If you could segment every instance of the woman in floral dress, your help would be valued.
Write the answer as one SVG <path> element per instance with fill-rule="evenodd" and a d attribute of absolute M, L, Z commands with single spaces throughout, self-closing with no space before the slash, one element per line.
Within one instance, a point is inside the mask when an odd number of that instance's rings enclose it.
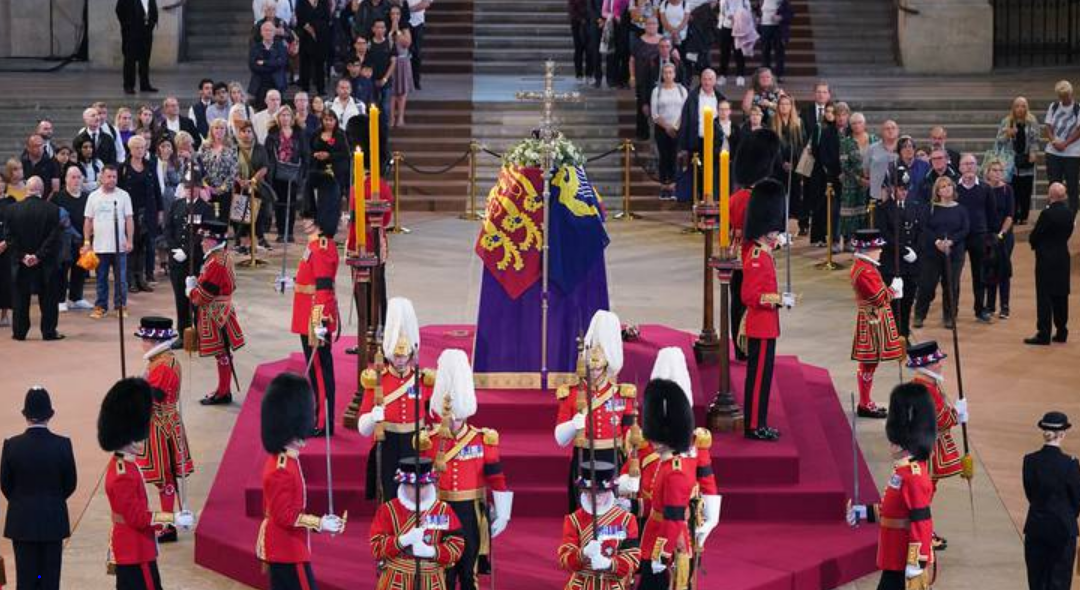
<path fill-rule="evenodd" d="M 877 137 L 868 131 L 864 116 L 860 113 L 853 113 L 849 119 L 849 126 L 841 139 L 840 150 L 842 187 L 838 235 L 844 239 L 845 249 L 852 252 L 851 240 L 857 230 L 867 227 L 868 182 L 864 164 L 864 157 L 870 145 L 878 141 Z"/>

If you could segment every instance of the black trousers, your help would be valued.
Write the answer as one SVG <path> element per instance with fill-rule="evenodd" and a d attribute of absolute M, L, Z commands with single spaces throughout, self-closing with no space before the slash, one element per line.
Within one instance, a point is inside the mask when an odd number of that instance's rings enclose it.
<path fill-rule="evenodd" d="M 310 562 L 304 563 L 269 563 L 269 590 L 318 590 Z"/>
<path fill-rule="evenodd" d="M 804 205 L 808 210 L 804 213 L 808 216 L 810 223 L 810 241 L 814 243 L 823 243 L 827 241 L 828 227 L 827 213 L 829 208 L 827 193 L 828 184 L 832 184 L 833 190 L 832 207 L 831 211 L 833 236 L 832 237 L 834 243 L 838 240 L 839 204 L 842 187 L 838 179 L 829 177 L 818 167 L 809 179 L 809 194 L 804 194 Z"/>
<path fill-rule="evenodd" d="M 797 220 L 799 231 L 804 233 L 808 231 L 810 218 L 809 209 L 806 204 L 806 195 L 808 191 L 808 179 L 798 174 L 792 172 L 790 176 L 790 203 L 789 214 L 790 218 Z M 786 174 L 784 180 L 786 189 L 788 181 Z M 798 162 L 793 162 L 791 166 L 795 166 Z"/>
<path fill-rule="evenodd" d="M 299 87 L 305 92 L 309 92 L 313 82 L 318 95 L 326 95 L 326 54 L 325 49 L 316 43 L 316 47 L 306 48 L 301 45 L 300 60 Z"/>
<path fill-rule="evenodd" d="M 666 569 L 658 574 L 654 573 L 651 568 L 651 560 L 642 560 L 640 568 L 640 576 L 637 590 L 684 590 L 686 589 L 673 588 L 670 582 L 670 570 Z"/>
<path fill-rule="evenodd" d="M 130 90 L 135 88 L 136 70 L 138 70 L 139 86 L 144 90 L 151 86 L 149 76 L 150 59 L 152 51 L 153 36 L 152 29 L 148 29 L 142 34 L 146 36 L 142 42 L 132 42 L 122 44 L 127 48 L 123 53 L 123 85 L 125 89 Z"/>
<path fill-rule="evenodd" d="M 586 56 L 586 68 L 597 84 L 601 82 L 603 78 L 603 69 L 600 50 L 600 46 L 602 34 L 602 28 L 594 22 L 587 21 L 585 25 L 587 37 Z"/>
<path fill-rule="evenodd" d="M 191 317 L 193 312 L 190 301 L 185 292 L 185 280 L 188 275 L 188 267 L 186 262 L 181 264 L 170 261 L 169 266 L 169 277 L 174 297 L 177 331 L 182 337 L 184 330 L 192 326 Z M 194 273 L 194 277 L 199 274 L 200 264 L 196 263 Z"/>
<path fill-rule="evenodd" d="M 890 304 L 894 317 L 896 321 L 899 334 L 906 339 L 910 339 L 910 323 L 911 313 L 918 295 L 919 287 L 919 281 L 917 276 L 901 276 L 904 284 L 904 297 L 901 299 L 893 299 Z M 883 275 L 883 280 L 886 285 L 889 285 L 895 276 Z"/>
<path fill-rule="evenodd" d="M 986 310 L 993 314 L 997 308 L 998 298 L 1000 294 L 1001 311 L 1006 312 L 1010 309 L 1011 289 L 1011 258 L 1015 245 L 1015 233 L 1009 232 L 1004 239 L 1003 247 L 999 253 L 1006 259 L 1001 262 L 1000 267 L 1009 269 L 1009 273 L 1003 273 L 996 284 L 987 285 L 987 293 Z"/>
<path fill-rule="evenodd" d="M 156 560 L 146 563 L 131 565 L 116 565 L 116 590 L 163 590 Z"/>
<path fill-rule="evenodd" d="M 333 435 L 336 391 L 332 350 L 329 343 L 316 349 L 312 348 L 306 335 L 301 335 L 300 338 L 304 355 L 305 361 L 310 363 L 311 367 L 309 378 L 315 397 L 314 401 L 316 410 L 316 427 L 327 428 Z M 315 362 L 310 362 L 313 351 L 318 357 Z M 329 407 L 329 421 L 323 410 Z"/>
<path fill-rule="evenodd" d="M 733 30 L 721 27 L 719 36 L 720 46 L 720 54 L 719 75 L 726 77 L 732 54 L 734 53 L 736 68 L 736 76 L 745 76 L 746 71 L 745 57 L 742 51 L 734 47 Z"/>
<path fill-rule="evenodd" d="M 747 432 L 767 426 L 768 408 L 775 355 L 776 339 L 766 339 L 748 338 L 748 362 L 744 393 L 744 412 L 745 420 L 744 427 Z"/>
<path fill-rule="evenodd" d="M 587 71 L 585 68 L 586 57 L 588 41 L 587 20 L 572 21 L 570 23 L 574 50 L 573 57 L 575 72 L 575 77 L 580 78 L 592 74 L 591 63 Z"/>
<path fill-rule="evenodd" d="M 973 308 L 976 315 L 980 314 L 985 310 L 988 290 L 984 277 L 983 263 L 985 256 L 985 245 L 988 233 L 971 233 L 966 240 L 966 249 L 970 265 L 973 299 Z M 959 280 L 959 277 L 954 275 L 954 280 Z"/>
<path fill-rule="evenodd" d="M 40 263 L 33 267 L 27 267 L 20 262 L 14 267 L 13 296 L 13 314 L 12 318 L 13 336 L 17 339 L 25 339 L 30 328 L 30 305 L 32 293 L 36 290 L 38 294 L 38 303 L 41 316 L 40 325 L 42 337 L 49 337 L 57 334 L 58 313 L 58 296 L 57 283 L 60 272 L 55 264 Z"/>
<path fill-rule="evenodd" d="M 627 84 L 629 80 L 629 33 L 626 19 L 624 18 L 614 23 L 613 29 L 612 44 L 606 57 L 607 67 L 607 81 L 609 88 Z"/>
<path fill-rule="evenodd" d="M 72 247 L 71 260 L 61 265 L 57 292 L 59 301 L 78 301 L 84 299 L 84 288 L 86 279 L 88 274 L 86 270 L 79 266 L 75 263 L 79 256 L 79 246 L 73 243 Z"/>
<path fill-rule="evenodd" d="M 746 307 L 741 298 L 741 289 L 743 282 L 744 275 L 742 269 L 732 270 L 729 299 L 730 317 L 730 336 L 733 342 L 737 341 L 740 324 L 746 312 Z M 736 345 L 735 350 L 735 356 L 736 360 L 747 360 L 747 354 L 743 352 Z"/>
<path fill-rule="evenodd" d="M 773 70 L 776 76 L 780 77 L 784 75 L 785 67 L 785 57 L 786 49 L 783 41 L 783 37 L 780 25 L 762 25 L 760 29 L 762 45 L 762 65 Z M 772 60 L 775 54 L 775 62 Z"/>
<path fill-rule="evenodd" d="M 411 27 L 412 44 L 410 48 L 410 57 L 413 81 L 414 85 L 418 91 L 421 87 L 422 59 L 422 54 L 424 43 L 425 25 L 422 24 Z"/>
<path fill-rule="evenodd" d="M 650 107 L 651 97 L 652 91 L 655 85 L 649 81 L 644 81 L 638 80 L 635 86 L 636 110 L 636 138 L 640 141 L 647 141 L 649 137 L 651 113 L 646 114 L 646 110 Z"/>
<path fill-rule="evenodd" d="M 658 170 L 658 176 L 662 184 L 674 184 L 677 174 L 677 165 L 678 143 L 677 138 L 670 137 L 666 131 L 658 125 L 654 125 L 654 137 L 657 147 L 659 163 Z"/>
<path fill-rule="evenodd" d="M 963 252 L 951 256 L 952 293 L 946 297 L 948 287 L 946 279 L 945 269 L 946 259 L 945 255 L 934 249 L 928 251 L 921 257 L 922 265 L 914 312 L 916 318 L 925 318 L 931 304 L 935 298 L 938 285 L 942 288 L 943 298 L 942 311 L 944 319 L 951 317 L 959 296 L 959 283 L 958 278 L 962 272 L 964 264 Z"/>
<path fill-rule="evenodd" d="M 1041 291 L 1036 284 L 1037 331 L 1040 336 L 1050 337 L 1052 325 L 1059 335 L 1067 335 L 1068 309 L 1068 295 L 1060 294 L 1049 295 Z"/>
<path fill-rule="evenodd" d="M 332 179 L 324 178 L 324 179 L 311 183 L 312 199 L 315 204 L 316 222 L 321 232 L 328 235 L 336 234 L 341 212 L 342 192 L 337 182 Z"/>
<path fill-rule="evenodd" d="M 1048 182 L 1061 182 L 1066 186 L 1068 202 L 1071 210 L 1076 214 L 1080 208 L 1080 157 L 1063 157 L 1050 154 L 1046 154 L 1046 163 Z"/>
<path fill-rule="evenodd" d="M 1015 223 L 1027 222 L 1030 212 L 1031 207 L 1034 182 L 1034 176 L 1022 176 L 1014 175 L 1011 184 L 1014 193 L 1016 208 L 1014 219 Z"/>
<path fill-rule="evenodd" d="M 60 586 L 63 541 L 34 542 L 13 540 L 13 546 L 17 579 L 17 590 L 58 590 Z"/>
<path fill-rule="evenodd" d="M 904 571 L 892 570 L 883 570 L 876 590 L 906 590 L 906 579 Z"/>
<path fill-rule="evenodd" d="M 446 570 L 446 590 L 476 590 L 479 586 L 478 575 L 490 573 L 490 568 L 486 559 L 480 556 L 481 527 L 489 527 L 487 508 L 473 499 L 469 501 L 452 501 L 448 503 L 462 525 L 462 531 L 465 541 L 463 553 L 454 566 Z M 482 515 L 478 514 L 478 510 L 483 511 Z"/>
<path fill-rule="evenodd" d="M 294 237 L 295 219 L 300 200 L 296 198 L 297 184 L 273 180 L 273 187 L 278 197 L 275 203 L 275 221 L 278 235 L 285 238 L 287 229 L 290 240 Z"/>
<path fill-rule="evenodd" d="M 379 444 L 372 444 L 367 463 L 366 484 L 365 495 L 366 499 L 376 499 L 380 488 L 382 495 L 380 501 L 384 502 L 395 498 L 398 485 L 394 478 L 401 458 L 413 456 L 415 452 L 412 443 L 414 435 L 410 433 L 395 433 L 386 431 L 384 441 Z M 411 397 L 409 403 L 413 403 Z"/>
<path fill-rule="evenodd" d="M 1076 537 L 1071 537 L 1065 542 L 1048 542 L 1040 539 L 1027 536 L 1024 543 L 1024 552 L 1029 590 L 1069 590 L 1071 586 L 1073 566 L 1076 554 Z"/>

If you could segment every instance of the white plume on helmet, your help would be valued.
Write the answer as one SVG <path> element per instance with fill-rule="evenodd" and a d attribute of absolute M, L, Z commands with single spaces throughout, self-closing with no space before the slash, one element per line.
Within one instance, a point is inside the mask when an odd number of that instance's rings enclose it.
<path fill-rule="evenodd" d="M 433 414 L 441 415 L 446 397 L 449 396 L 451 401 L 451 412 L 455 420 L 465 420 L 474 415 L 477 409 L 477 402 L 473 374 L 467 355 L 464 351 L 457 349 L 446 349 L 441 354 L 438 359 L 436 376 L 430 406 Z"/>
<path fill-rule="evenodd" d="M 612 377 L 616 377 L 623 365 L 623 353 L 621 327 L 620 320 L 615 313 L 604 310 L 598 310 L 593 317 L 585 337 L 585 347 L 599 346 L 603 351 L 608 363 L 608 374 Z"/>
<path fill-rule="evenodd" d="M 650 379 L 662 379 L 672 381 L 682 389 L 693 408 L 694 403 L 692 388 L 692 383 L 685 356 L 681 348 L 675 347 L 667 347 L 660 350 L 655 360 Z"/>
<path fill-rule="evenodd" d="M 408 341 L 411 350 L 418 351 L 420 344 L 420 335 L 418 322 L 412 302 L 408 298 L 396 297 L 389 300 L 388 305 L 382 343 L 382 349 L 386 358 L 391 358 L 398 340 L 403 337 Z"/>

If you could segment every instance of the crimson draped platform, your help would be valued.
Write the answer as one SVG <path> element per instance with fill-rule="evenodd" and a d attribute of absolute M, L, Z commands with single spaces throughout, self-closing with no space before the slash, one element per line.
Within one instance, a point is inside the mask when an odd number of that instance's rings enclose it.
<path fill-rule="evenodd" d="M 850 427 L 827 372 L 784 355 L 776 361 L 771 421 L 785 436 L 776 444 L 747 441 L 737 434 L 716 435 L 712 452 L 717 480 L 724 497 L 720 523 L 709 539 L 703 560 L 701 588 L 731 590 L 818 590 L 832 588 L 875 571 L 876 527 L 849 528 L 844 521 L 845 500 L 851 495 L 853 464 Z M 479 412 L 472 422 L 499 430 L 502 459 L 509 483 L 516 493 L 512 523 L 495 544 L 497 585 L 522 590 L 559 589 L 568 577 L 557 569 L 556 552 L 565 502 L 565 480 L 569 450 L 556 447 L 553 436 L 556 405 L 553 393 L 524 390 L 478 390 Z M 281 371 L 303 372 L 302 355 L 260 366 L 251 384 L 196 530 L 196 563 L 251 586 L 266 588 L 268 583 L 253 553 L 262 509 L 260 473 L 265 455 L 259 441 L 259 405 L 268 382 Z M 340 427 L 332 448 L 336 511 L 348 510 L 348 528 L 342 536 L 312 535 L 313 567 L 321 590 L 350 590 L 374 587 L 375 567 L 368 544 L 368 530 L 375 506 L 363 498 L 363 477 L 370 440 Z M 716 387 L 717 367 L 696 367 L 692 350 L 693 335 L 661 326 L 642 325 L 640 340 L 625 345 L 625 364 L 619 380 L 644 388 L 657 351 L 664 346 L 681 346 L 691 364 L 699 423 L 703 423 L 705 407 Z M 308 488 L 309 511 L 320 515 L 327 507 L 325 446 L 322 439 L 310 440 L 301 457 Z M 421 365 L 432 368 L 439 353 L 446 348 L 472 349 L 473 326 L 430 326 L 422 329 Z M 345 338 L 334 347 L 338 379 L 337 415 L 339 420 L 355 388 L 355 358 L 343 353 L 354 342 Z M 858 460 L 863 501 L 877 501 L 878 494 L 860 453 Z M 737 393 L 741 391 L 746 365 L 734 362 L 732 380 Z"/>

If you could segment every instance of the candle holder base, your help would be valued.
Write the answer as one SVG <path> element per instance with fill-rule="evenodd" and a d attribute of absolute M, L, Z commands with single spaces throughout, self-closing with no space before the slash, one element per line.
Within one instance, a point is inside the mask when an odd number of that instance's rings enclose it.
<path fill-rule="evenodd" d="M 264 260 L 257 258 L 248 258 L 243 260 L 236 263 L 236 266 L 247 268 L 257 268 L 269 264 Z"/>
<path fill-rule="evenodd" d="M 643 218 L 639 215 L 629 211 L 620 211 L 612 217 L 617 220 L 629 221 L 641 219 Z"/>
<path fill-rule="evenodd" d="M 694 225 L 682 228 L 680 231 L 681 234 L 686 234 L 686 235 L 702 233 L 702 230 L 697 227 L 697 223 L 695 219 Z"/>
<path fill-rule="evenodd" d="M 412 230 L 407 227 L 403 226 L 394 226 L 387 231 L 392 234 L 410 234 Z"/>
<path fill-rule="evenodd" d="M 478 212 L 466 212 L 457 216 L 458 220 L 471 221 L 482 221 L 485 219 L 485 215 Z"/>
<path fill-rule="evenodd" d="M 696 361 L 700 364 L 712 364 L 718 361 L 720 351 L 720 344 L 718 336 L 715 331 L 702 331 L 693 346 Z"/>
<path fill-rule="evenodd" d="M 832 260 L 828 260 L 815 264 L 815 267 L 820 270 L 832 271 L 844 269 L 845 265 L 841 263 L 836 262 Z"/>
<path fill-rule="evenodd" d="M 744 429 L 744 418 L 743 413 L 730 392 L 719 392 L 710 405 L 707 412 L 707 426 L 710 431 L 722 433 Z"/>

